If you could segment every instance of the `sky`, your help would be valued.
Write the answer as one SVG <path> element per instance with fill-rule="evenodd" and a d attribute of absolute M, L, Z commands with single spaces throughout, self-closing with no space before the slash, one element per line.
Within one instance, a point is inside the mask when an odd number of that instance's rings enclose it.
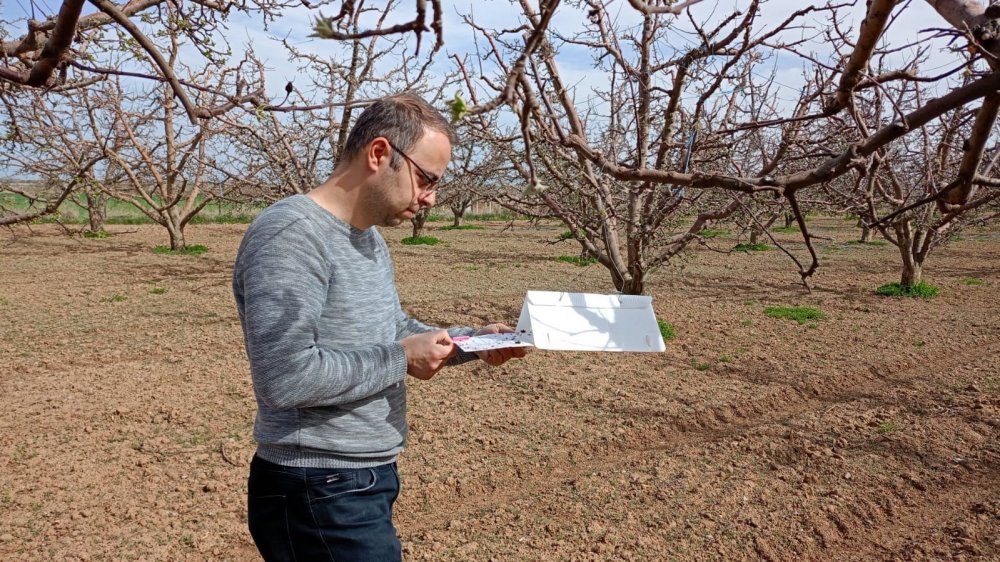
<path fill-rule="evenodd" d="M 276 38 L 285 38 L 304 51 L 326 57 L 339 49 L 337 42 L 308 37 L 316 11 L 300 8 L 284 11 L 281 17 L 264 28 L 259 17 L 235 15 L 225 36 L 238 55 L 246 43 L 253 43 L 259 55 L 263 55 L 270 70 L 268 81 L 272 96 L 281 96 L 283 85 L 297 73 Z M 472 30 L 461 22 L 461 14 L 471 14 L 480 25 L 493 28 L 508 28 L 517 25 L 517 9 L 507 0 L 443 0 L 445 48 L 437 56 L 437 68 L 442 72 L 452 67 L 448 54 L 469 55 L 475 52 Z M 902 45 L 925 39 L 930 35 L 920 30 L 949 26 L 925 1 L 913 0 L 901 9 L 897 7 L 898 22 L 890 30 L 885 39 L 890 45 Z M 14 22 L 3 27 L 13 36 L 20 36 L 25 28 L 23 18 L 33 15 L 39 17 L 56 13 L 61 3 L 57 0 L 0 0 L 0 18 Z M 568 82 L 586 90 L 589 84 L 600 85 L 603 79 L 594 70 L 591 54 L 581 48 L 563 48 L 559 58 L 560 66 Z M 775 60 L 777 80 L 794 91 L 801 82 L 802 59 L 782 53 Z M 730 6 L 745 8 L 747 0 L 734 2 L 704 1 L 691 8 L 695 20 L 718 20 Z M 806 3 L 794 0 L 771 0 L 764 3 L 762 10 L 763 21 L 773 25 Z M 564 32 L 581 29 L 585 14 L 564 2 L 555 16 L 552 28 Z M 625 0 L 606 1 L 608 13 L 626 25 L 639 22 L 638 16 Z M 389 24 L 407 21 L 413 17 L 414 9 L 410 0 L 400 0 L 389 19 Z M 947 66 L 959 60 L 956 55 L 935 50 L 924 72 L 932 72 L 934 68 Z M 853 20 L 847 23 L 856 37 L 857 23 L 864 14 L 865 2 L 860 0 L 847 12 Z M 820 55 L 827 50 L 827 45 L 817 40 L 806 49 Z M 323 10 L 328 16 L 339 9 L 339 3 L 335 2 Z M 808 16 L 808 20 L 819 26 L 830 25 L 816 16 Z M 428 50 L 433 38 L 429 33 L 425 38 L 424 53 Z M 677 43 L 689 42 L 688 38 L 678 35 Z M 377 6 L 386 4 L 375 0 L 366 4 Z M 94 11 L 90 4 L 85 4 L 85 13 Z M 686 27 L 682 19 L 678 19 L 678 28 Z"/>
<path fill-rule="evenodd" d="M 284 97 L 283 86 L 291 79 L 300 87 L 305 81 L 280 45 L 279 38 L 286 38 L 300 50 L 323 57 L 334 56 L 343 46 L 337 42 L 309 37 L 316 12 L 303 8 L 285 11 L 265 28 L 259 16 L 232 16 L 225 38 L 235 50 L 234 58 L 238 59 L 245 44 L 252 43 L 268 67 L 268 95 L 276 102 Z M 462 15 L 472 15 L 477 23 L 489 28 L 511 28 L 517 25 L 519 8 L 507 0 L 443 0 L 445 47 L 436 56 L 435 70 L 441 74 L 453 68 L 449 54 L 474 57 L 474 34 L 462 21 Z M 928 39 L 931 28 L 947 28 L 948 24 L 924 0 L 914 0 L 895 10 L 898 20 L 884 37 L 885 44 L 898 47 Z M 582 104 L 594 99 L 593 89 L 607 88 L 608 77 L 595 70 L 592 53 L 583 47 L 563 46 L 558 57 L 561 72 L 566 83 L 575 89 L 575 99 Z M 797 98 L 807 61 L 788 53 L 781 52 L 760 67 L 763 72 L 775 72 L 775 82 L 783 86 L 776 94 L 777 99 L 790 106 Z M 0 19 L 7 20 L 1 29 L 18 38 L 25 28 L 24 19 L 33 14 L 36 18 L 56 13 L 61 3 L 57 0 L 0 0 Z M 800 0 L 769 0 L 762 5 L 761 17 L 768 29 L 807 4 Z M 695 21 L 718 21 L 734 7 L 744 9 L 748 1 L 725 2 L 709 0 L 696 5 L 690 10 Z M 550 28 L 567 35 L 582 28 L 586 14 L 563 1 Z M 922 73 L 931 75 L 961 62 L 962 56 L 943 50 L 944 42 L 939 40 L 934 43 Z M 610 0 L 605 3 L 608 13 L 624 27 L 637 24 L 641 19 L 625 0 Z M 689 48 L 693 44 L 690 26 L 682 16 L 673 23 L 678 32 L 670 34 L 664 50 Z M 844 25 L 852 37 L 857 37 L 858 23 L 864 14 L 865 0 L 857 0 L 854 6 L 844 10 L 847 20 Z M 391 24 L 412 20 L 414 12 L 412 0 L 400 0 L 387 23 Z M 821 59 L 830 53 L 830 45 L 821 40 L 812 40 L 800 49 Z M 815 14 L 806 17 L 809 26 L 822 29 L 832 25 Z M 788 41 L 798 39 L 805 32 L 793 29 L 783 37 Z M 425 34 L 423 52 L 427 53 L 434 40 L 433 34 Z M 330 16 L 340 8 L 340 2 L 334 2 L 322 10 Z M 366 5 L 385 6 L 385 1 L 371 0 Z M 85 12 L 93 11 L 91 4 L 85 4 Z M 902 50 L 903 54 L 912 52 L 913 48 Z"/>

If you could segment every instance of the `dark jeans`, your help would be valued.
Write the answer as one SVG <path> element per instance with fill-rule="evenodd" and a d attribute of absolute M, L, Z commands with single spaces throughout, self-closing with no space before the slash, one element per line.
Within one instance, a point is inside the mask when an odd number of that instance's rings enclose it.
<path fill-rule="evenodd" d="M 328 469 L 287 467 L 268 462 L 255 456 L 251 463 L 248 485 L 248 520 L 251 536 L 266 562 L 362 561 L 383 562 L 401 561 L 401 545 L 392 522 L 392 508 L 399 492 L 399 481 L 395 463 L 360 469 Z"/>

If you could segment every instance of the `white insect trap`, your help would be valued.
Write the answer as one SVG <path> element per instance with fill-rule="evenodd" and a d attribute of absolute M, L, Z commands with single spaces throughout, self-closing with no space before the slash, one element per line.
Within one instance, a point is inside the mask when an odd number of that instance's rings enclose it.
<path fill-rule="evenodd" d="M 663 352 L 665 347 L 653 309 L 651 296 L 617 295 L 540 291 L 527 291 L 515 332 L 511 334 L 495 334 L 455 339 L 456 344 L 465 351 L 478 351 L 508 347 L 534 347 L 551 350 L 632 352 Z"/>

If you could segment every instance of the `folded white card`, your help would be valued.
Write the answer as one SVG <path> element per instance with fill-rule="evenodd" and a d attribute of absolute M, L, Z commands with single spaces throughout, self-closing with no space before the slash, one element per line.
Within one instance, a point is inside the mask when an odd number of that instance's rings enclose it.
<path fill-rule="evenodd" d="M 663 352 L 665 347 L 652 307 L 652 297 L 631 295 L 611 295 L 539 291 L 528 291 L 521 312 L 517 327 L 513 334 L 478 336 L 455 341 L 457 346 L 466 351 L 479 351 L 506 347 L 529 346 L 553 350 L 653 352 Z"/>

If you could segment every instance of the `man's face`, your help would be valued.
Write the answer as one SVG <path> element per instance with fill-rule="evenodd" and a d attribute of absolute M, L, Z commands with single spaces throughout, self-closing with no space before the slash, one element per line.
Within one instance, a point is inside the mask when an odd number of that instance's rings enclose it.
<path fill-rule="evenodd" d="M 377 190 L 379 199 L 383 207 L 381 224 L 385 226 L 396 226 L 416 215 L 423 208 L 428 208 L 434 205 L 436 184 L 432 181 L 443 176 L 451 157 L 451 145 L 446 134 L 426 128 L 424 136 L 404 154 L 395 149 L 403 161 L 397 171 L 390 168 L 386 162 L 382 179 Z"/>

